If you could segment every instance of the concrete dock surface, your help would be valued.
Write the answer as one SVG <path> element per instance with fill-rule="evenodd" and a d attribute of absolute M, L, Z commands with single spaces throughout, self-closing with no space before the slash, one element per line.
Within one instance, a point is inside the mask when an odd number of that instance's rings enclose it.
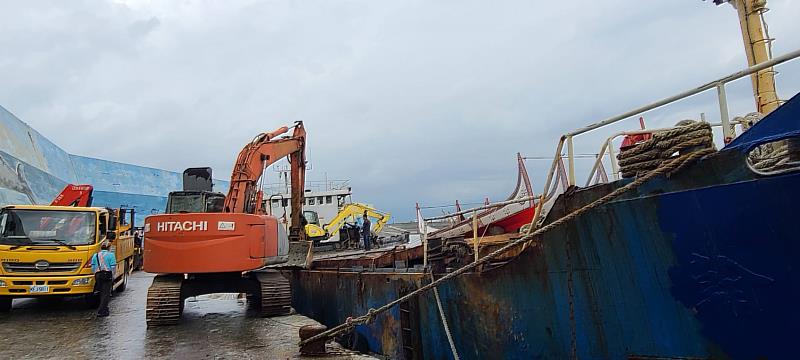
<path fill-rule="evenodd" d="M 147 329 L 145 322 L 146 292 L 154 275 L 138 272 L 130 276 L 127 290 L 122 293 L 115 293 L 110 305 L 111 317 L 97 318 L 94 310 L 88 309 L 80 298 L 62 299 L 15 299 L 11 313 L 0 315 L 0 358 L 11 359 L 229 359 L 375 359 L 342 348 L 336 343 L 328 344 L 330 356 L 301 357 L 297 344 L 299 340 L 298 331 L 300 326 L 319 323 L 300 315 L 265 318 L 256 316 L 243 299 L 238 299 L 235 294 L 217 294 L 187 299 L 182 320 L 178 325 Z"/>

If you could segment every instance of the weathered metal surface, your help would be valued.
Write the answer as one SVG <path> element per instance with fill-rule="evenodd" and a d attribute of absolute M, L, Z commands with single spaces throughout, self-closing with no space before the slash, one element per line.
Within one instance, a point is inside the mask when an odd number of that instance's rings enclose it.
<path fill-rule="evenodd" d="M 300 353 L 304 355 L 316 355 L 325 354 L 326 349 L 324 339 L 319 341 L 311 342 L 305 345 L 300 347 Z M 300 340 L 304 340 L 321 333 L 328 329 L 323 325 L 306 325 L 299 328 L 299 334 Z"/>
<path fill-rule="evenodd" d="M 459 277 L 438 287 L 450 327 L 461 359 L 506 358 L 647 358 L 792 358 L 796 351 L 793 336 L 800 331 L 800 313 L 795 308 L 800 299 L 797 265 L 800 249 L 797 239 L 798 227 L 792 210 L 800 200 L 800 171 L 765 177 L 755 174 L 746 166 L 746 151 L 762 143 L 796 135 L 800 129 L 800 97 L 795 97 L 725 149 L 669 177 L 657 178 L 618 199 L 593 210 L 542 237 L 505 265 Z M 330 326 L 397 298 L 401 292 L 427 282 L 422 274 L 359 272 L 298 271 L 291 276 L 296 293 L 292 303 L 298 311 Z M 357 346 L 395 358 L 410 358 L 402 346 L 404 340 L 399 309 L 394 309 L 370 325 L 356 327 Z M 417 354 L 430 359 L 453 358 L 432 295 L 418 297 L 416 318 L 421 346 Z M 559 198 L 545 222 L 550 222 L 624 185 L 625 181 L 569 191 Z"/>
<path fill-rule="evenodd" d="M 422 259 L 423 251 L 421 246 L 409 248 L 403 246 L 399 246 L 390 249 L 365 253 L 362 251 L 355 251 L 343 253 L 335 253 L 315 255 L 313 262 L 312 268 L 320 270 L 333 270 L 345 268 L 349 269 L 353 267 L 372 268 L 378 268 L 393 267 L 396 262 L 407 262 L 413 259 Z"/>
<path fill-rule="evenodd" d="M 350 314 L 365 313 L 371 307 L 377 307 L 396 298 L 409 289 L 414 289 L 422 284 L 424 274 L 412 273 L 405 273 L 401 275 L 394 273 L 362 272 L 363 273 L 309 270 L 311 271 L 293 271 L 289 277 L 293 284 L 293 306 L 297 311 L 315 319 L 324 325 L 331 326 L 344 322 Z M 403 358 L 403 344 L 400 311 L 398 307 L 386 313 L 378 316 L 373 324 L 356 326 L 354 334 L 348 338 L 339 340 L 358 350 L 367 350 L 384 354 L 392 358 Z M 420 329 L 415 329 L 418 334 Z"/>

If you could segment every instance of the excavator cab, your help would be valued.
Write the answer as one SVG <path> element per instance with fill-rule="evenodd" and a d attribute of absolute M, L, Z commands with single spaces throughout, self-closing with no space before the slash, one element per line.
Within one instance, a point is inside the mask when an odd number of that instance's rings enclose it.
<path fill-rule="evenodd" d="M 221 193 L 204 191 L 176 191 L 169 193 L 166 213 L 218 213 L 223 211 L 225 195 Z"/>
<path fill-rule="evenodd" d="M 327 239 L 329 237 L 326 231 L 324 230 L 319 221 L 319 216 L 317 212 L 308 210 L 304 210 L 303 212 L 304 228 L 307 238 L 317 244 L 322 241 Z"/>
<path fill-rule="evenodd" d="M 172 214 L 179 213 L 216 213 L 223 212 L 225 199 L 225 195 L 218 192 L 213 192 L 212 171 L 211 167 L 199 167 L 197 168 L 187 168 L 183 173 L 183 191 L 175 191 L 169 193 L 166 213 Z"/>
<path fill-rule="evenodd" d="M 319 221 L 319 217 L 316 211 L 303 210 L 303 216 L 305 220 L 306 224 L 313 224 L 318 226 L 320 225 Z"/>

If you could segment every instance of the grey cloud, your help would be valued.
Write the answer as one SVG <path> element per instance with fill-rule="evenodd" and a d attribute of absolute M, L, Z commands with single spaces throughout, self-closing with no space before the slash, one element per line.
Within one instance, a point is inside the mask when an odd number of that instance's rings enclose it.
<path fill-rule="evenodd" d="M 160 25 L 160 21 L 154 17 L 149 18 L 151 19 L 143 20 L 139 20 L 135 21 L 128 26 L 128 30 L 130 34 L 134 37 L 138 37 L 145 36 L 156 29 Z"/>
<path fill-rule="evenodd" d="M 553 2 L 409 1 L 399 2 L 343 1 L 152 2 L 140 1 L 97 2 L 88 1 L 6 2 L 0 4 L 0 95 L 0 103 L 57 143 L 74 153 L 175 170 L 198 165 L 212 165 L 218 177 L 226 177 L 241 146 L 256 134 L 296 120 L 306 120 L 314 169 L 309 178 L 351 178 L 357 200 L 373 203 L 406 219 L 412 218 L 414 202 L 436 204 L 504 198 L 516 182 L 515 153 L 552 157 L 558 137 L 564 132 L 685 89 L 746 66 L 734 9 L 701 2 L 635 2 L 616 0 L 597 2 Z M 800 12 L 800 4 L 787 0 L 773 0 L 768 16 L 777 54 L 799 48 L 798 27 L 792 16 Z M 713 93 L 646 115 L 649 124 L 666 124 L 703 112 L 716 117 Z M 730 88 L 732 112 L 747 113 L 752 108 L 747 80 Z M 799 66 L 788 65 L 779 77 L 783 97 L 800 91 Z M 527 162 L 535 188 L 541 187 L 549 163 L 542 160 Z M 589 134 L 576 144 L 580 152 L 597 151 L 602 134 Z M 102 143 L 110 134 L 127 136 L 113 147 Z M 636 127 L 635 119 L 616 128 Z"/>

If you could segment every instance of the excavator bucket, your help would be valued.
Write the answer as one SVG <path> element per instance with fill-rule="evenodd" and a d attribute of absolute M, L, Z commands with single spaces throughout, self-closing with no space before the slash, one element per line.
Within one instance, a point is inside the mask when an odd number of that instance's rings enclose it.
<path fill-rule="evenodd" d="M 313 256 L 313 247 L 311 241 L 290 241 L 289 244 L 288 258 L 286 263 L 280 265 L 281 268 L 287 267 L 292 268 L 309 268 L 311 264 Z"/>

